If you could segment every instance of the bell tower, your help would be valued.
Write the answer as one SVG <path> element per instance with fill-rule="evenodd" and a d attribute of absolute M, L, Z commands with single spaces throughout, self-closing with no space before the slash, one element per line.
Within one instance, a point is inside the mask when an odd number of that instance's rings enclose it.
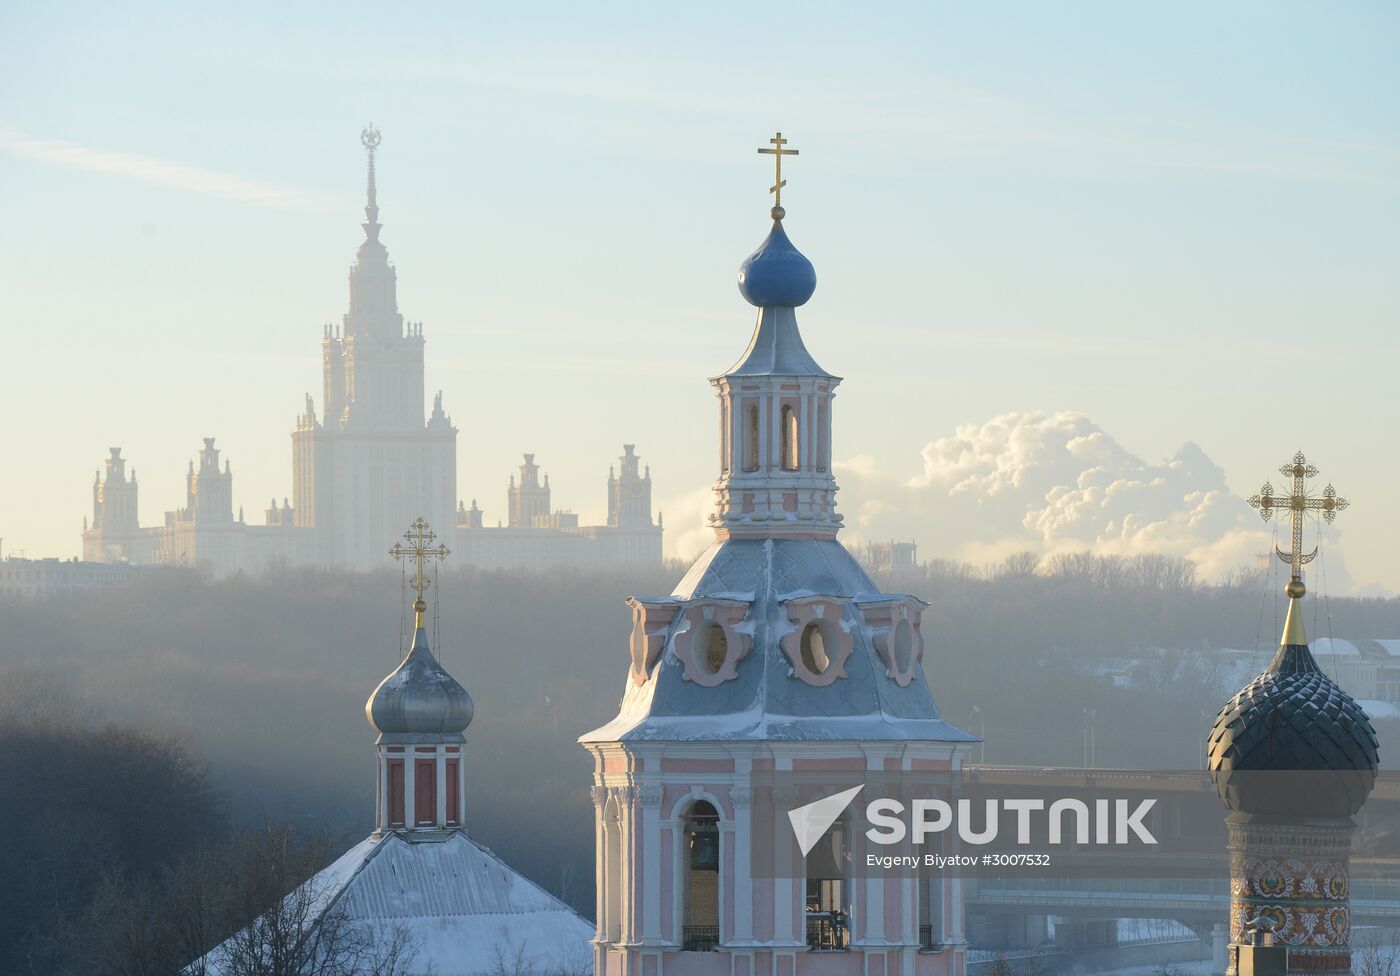
<path fill-rule="evenodd" d="M 593 755 L 598 918 L 594 964 L 596 976 L 874 976 L 958 976 L 965 971 L 962 909 L 957 879 L 937 875 L 892 879 L 861 876 L 865 837 L 838 818 L 816 846 L 780 871 L 774 868 L 774 851 L 796 849 L 787 813 L 824 795 L 811 792 L 835 778 L 956 771 L 976 738 L 942 720 L 923 669 L 922 600 L 903 594 L 883 594 L 836 537 L 841 524 L 831 469 L 831 401 L 839 379 L 820 367 L 803 344 L 795 314 L 816 289 L 814 266 L 789 241 L 777 200 L 767 240 L 740 266 L 739 291 L 759 312 L 747 350 L 735 366 L 711 380 L 722 407 L 713 541 L 669 596 L 634 596 L 624 691 L 617 717 L 579 740 Z M 779 133 L 772 142 L 780 194 L 782 158 L 795 154 Z"/>

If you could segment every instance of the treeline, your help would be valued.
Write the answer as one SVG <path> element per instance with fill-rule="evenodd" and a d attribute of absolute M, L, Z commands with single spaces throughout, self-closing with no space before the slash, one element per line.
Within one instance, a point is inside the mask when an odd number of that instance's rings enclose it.
<path fill-rule="evenodd" d="M 214 582 L 190 575 L 61 598 L 0 602 L 0 666 L 60 675 L 74 695 L 61 709 L 84 720 L 25 774 L 37 783 L 107 734 L 116 753 L 123 736 L 143 735 L 169 752 L 151 752 L 152 764 L 205 772 L 221 804 L 203 823 L 257 831 L 266 823 L 292 824 L 300 835 L 334 837 L 334 853 L 372 828 L 374 734 L 362 715 L 365 699 L 399 659 L 403 643 L 399 574 L 284 573 Z M 986 737 L 985 761 L 1045 765 L 1105 765 L 1196 768 L 1210 722 L 1237 680 L 1216 668 L 1214 647 L 1240 648 L 1262 669 L 1282 625 L 1281 581 L 1245 572 L 1222 584 L 1203 585 L 1180 559 L 1019 556 L 986 568 L 941 562 L 876 581 L 884 590 L 909 592 L 932 602 L 925 614 L 926 672 L 945 719 Z M 629 621 L 625 595 L 670 592 L 685 568 L 675 565 L 650 570 L 540 575 L 443 570 L 436 651 L 477 700 L 466 757 L 469 830 L 511 863 L 589 915 L 593 897 L 591 767 L 576 737 L 613 717 L 625 686 Z M 1400 600 L 1319 598 L 1308 596 L 1309 631 L 1346 637 L 1400 636 Z M 70 833 L 65 824 L 105 821 L 92 836 L 114 844 L 121 816 L 49 809 L 38 799 L 35 810 L 0 804 L 5 853 Z M 47 856 L 55 883 L 102 874 L 104 859 L 73 846 Z M 1126 687 L 1103 663 L 1120 657 L 1148 660 L 1151 666 Z M 1393 764 L 1400 751 L 1395 721 L 1381 722 L 1383 763 Z M 162 829 L 162 849 L 199 847 Z M 38 752 L 6 734 L 6 757 Z M 75 905 L 72 887 L 50 902 L 66 913 Z M 120 724 L 108 734 L 95 722 Z"/>
<path fill-rule="evenodd" d="M 65 680 L 51 672 L 12 670 L 0 678 L 0 780 L 5 832 L 0 855 L 0 973 L 78 976 L 305 976 L 404 976 L 418 947 L 404 929 L 366 932 L 335 909 L 322 913 L 326 889 L 308 881 L 343 845 L 343 840 L 278 824 L 240 830 L 228 817 L 227 802 L 203 761 L 174 739 L 96 720 L 95 710 L 74 699 Z"/>

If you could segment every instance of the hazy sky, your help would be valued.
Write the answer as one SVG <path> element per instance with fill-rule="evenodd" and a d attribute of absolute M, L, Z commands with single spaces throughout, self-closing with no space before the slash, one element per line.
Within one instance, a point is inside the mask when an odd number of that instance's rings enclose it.
<path fill-rule="evenodd" d="M 235 472 L 236 498 L 257 519 L 270 496 L 291 494 L 289 433 L 305 390 L 318 397 L 321 323 L 339 319 L 347 306 L 346 271 L 362 235 L 362 127 L 372 119 L 384 134 L 379 160 L 383 237 L 398 268 L 402 312 L 424 322 L 430 388 L 443 390 L 459 428 L 460 494 L 503 516 L 504 487 L 523 450 L 534 451 L 552 476 L 557 504 L 601 518 L 607 466 L 626 440 L 652 464 L 659 505 L 676 511 L 678 539 L 703 507 L 695 500 L 714 477 L 715 401 L 705 379 L 734 362 L 746 343 L 753 317 L 733 284 L 737 264 L 765 235 L 770 162 L 753 151 L 780 127 L 802 154 L 785 172 L 792 239 L 815 262 L 820 286 L 800 316 L 811 351 L 829 369 L 846 377 L 837 405 L 836 457 L 860 458 L 842 503 L 853 514 L 871 505 L 877 486 L 940 485 L 929 460 L 1008 425 L 995 419 L 1084 415 L 1146 481 L 1188 441 L 1223 471 L 1216 481 L 1247 496 L 1300 446 L 1353 503 L 1338 529 L 1340 553 L 1357 583 L 1400 588 L 1396 360 L 1400 260 L 1400 5 L 1368 3 L 6 5 L 0 14 L 0 267 L 4 269 L 0 534 L 6 552 L 75 555 L 90 485 L 109 445 L 121 445 L 139 473 L 147 525 L 184 500 L 182 475 L 202 436 L 216 435 Z M 971 519 L 963 535 L 926 529 L 922 556 L 994 554 L 1000 529 Z M 1072 470 L 1023 507 L 1058 505 L 1084 488 Z M 908 531 L 936 523 L 942 511 L 936 491 Z M 1088 420 L 1029 421 L 1050 439 Z"/>

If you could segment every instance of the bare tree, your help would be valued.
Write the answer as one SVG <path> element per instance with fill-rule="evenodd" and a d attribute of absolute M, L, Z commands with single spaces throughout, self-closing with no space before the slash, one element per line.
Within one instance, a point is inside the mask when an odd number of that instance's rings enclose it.
<path fill-rule="evenodd" d="M 1352 968 L 1355 976 L 1400 976 L 1400 945 L 1397 941 L 1397 933 L 1392 930 L 1384 933 L 1373 929 L 1359 934 L 1352 951 Z"/>
<path fill-rule="evenodd" d="M 222 976 L 407 976 L 419 948 L 406 927 L 373 925 L 349 917 L 331 884 L 312 875 L 321 860 L 317 851 L 297 846 L 290 829 L 274 829 L 267 832 L 263 843 L 250 852 L 234 875 L 236 890 L 232 911 L 249 921 L 200 961 L 206 973 Z"/>

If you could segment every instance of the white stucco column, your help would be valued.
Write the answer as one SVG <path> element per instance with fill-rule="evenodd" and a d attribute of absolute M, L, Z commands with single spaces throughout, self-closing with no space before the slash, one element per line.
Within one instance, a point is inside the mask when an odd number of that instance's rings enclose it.
<path fill-rule="evenodd" d="M 641 810 L 641 849 L 643 885 L 642 896 L 642 941 L 650 946 L 661 943 L 661 868 L 662 856 L 660 838 L 660 809 L 664 791 L 658 783 L 640 786 L 638 793 Z"/>
<path fill-rule="evenodd" d="M 595 861 L 596 939 L 600 943 L 606 941 L 608 904 L 607 887 L 610 882 L 607 876 L 607 869 L 609 861 L 607 846 L 607 835 L 605 817 L 606 811 L 607 789 L 599 783 L 594 785 L 590 791 L 595 809 Z"/>
<path fill-rule="evenodd" d="M 381 744 L 377 749 L 377 779 L 378 783 L 377 796 L 378 815 L 376 819 L 376 826 L 380 829 L 385 830 L 389 829 L 389 795 L 388 762 L 384 748 Z"/>
<path fill-rule="evenodd" d="M 743 785 L 731 786 L 730 797 L 734 810 L 734 826 L 733 841 L 735 848 L 735 865 L 733 876 L 734 931 L 731 935 L 731 941 L 742 944 L 753 941 L 753 883 L 751 875 L 752 835 L 752 793 L 748 784 L 747 767 L 745 762 L 746 773 L 741 781 Z"/>
<path fill-rule="evenodd" d="M 794 914 L 798 906 L 805 906 L 804 896 L 805 892 L 804 877 L 797 876 L 792 878 L 775 877 L 773 881 L 773 941 L 776 946 L 805 942 L 806 935 L 795 931 Z M 794 787 L 776 787 L 772 792 L 774 815 L 770 829 L 773 835 L 768 840 L 776 852 L 792 842 L 786 813 L 797 805 L 798 793 Z M 802 870 L 802 862 L 798 861 L 794 866 L 793 875 L 799 875 Z"/>

